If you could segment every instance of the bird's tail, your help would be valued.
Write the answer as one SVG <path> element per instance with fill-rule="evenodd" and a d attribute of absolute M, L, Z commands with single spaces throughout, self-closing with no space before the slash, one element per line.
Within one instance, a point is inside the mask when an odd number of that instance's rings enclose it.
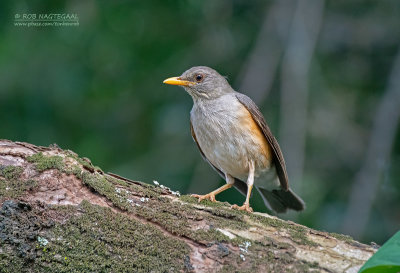
<path fill-rule="evenodd" d="M 283 213 L 287 211 L 287 209 L 292 209 L 296 211 L 301 211 L 305 209 L 305 204 L 303 200 L 298 196 L 290 189 L 288 191 L 282 190 L 284 189 L 270 191 L 262 188 L 257 188 L 263 199 L 266 206 L 270 209 L 278 213 Z"/>

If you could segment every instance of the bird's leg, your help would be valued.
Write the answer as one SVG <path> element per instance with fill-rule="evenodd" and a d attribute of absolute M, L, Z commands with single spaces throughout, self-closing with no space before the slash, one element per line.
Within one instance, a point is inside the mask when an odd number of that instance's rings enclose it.
<path fill-rule="evenodd" d="M 236 205 L 236 204 L 232 206 L 232 208 L 240 210 L 244 210 L 251 213 L 254 210 L 250 207 L 249 202 L 249 201 L 254 182 L 254 176 L 255 168 L 254 161 L 250 161 L 249 166 L 249 175 L 247 181 L 247 185 L 248 187 L 246 199 L 243 205 L 241 206 Z"/>
<path fill-rule="evenodd" d="M 232 187 L 234 183 L 234 178 L 231 176 L 227 174 L 225 174 L 226 180 L 226 184 L 215 190 L 205 195 L 192 194 L 191 196 L 194 197 L 198 198 L 199 203 L 201 200 L 208 199 L 213 202 L 216 202 L 215 195 Z"/>

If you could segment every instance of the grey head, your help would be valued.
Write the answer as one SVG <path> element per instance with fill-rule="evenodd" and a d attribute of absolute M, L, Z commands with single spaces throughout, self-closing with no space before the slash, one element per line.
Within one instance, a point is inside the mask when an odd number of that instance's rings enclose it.
<path fill-rule="evenodd" d="M 204 66 L 198 66 L 190 68 L 181 75 L 182 76 L 169 78 L 164 81 L 165 84 L 180 85 L 192 96 L 193 100 L 205 100 L 214 99 L 219 97 L 225 94 L 235 92 L 229 84 L 225 77 L 221 76 L 218 72 L 211 68 Z"/>

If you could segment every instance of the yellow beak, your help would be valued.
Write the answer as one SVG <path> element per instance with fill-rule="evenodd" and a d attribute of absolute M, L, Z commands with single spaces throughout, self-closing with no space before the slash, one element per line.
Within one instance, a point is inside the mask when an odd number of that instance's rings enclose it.
<path fill-rule="evenodd" d="M 170 78 L 169 78 L 163 81 L 163 83 L 173 85 L 190 86 L 196 84 L 190 81 L 182 80 L 178 77 L 172 77 Z"/>

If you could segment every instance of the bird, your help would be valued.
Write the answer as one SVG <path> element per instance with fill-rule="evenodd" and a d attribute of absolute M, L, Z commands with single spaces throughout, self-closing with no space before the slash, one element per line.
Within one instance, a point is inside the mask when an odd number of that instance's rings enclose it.
<path fill-rule="evenodd" d="M 273 135 L 257 105 L 247 96 L 234 90 L 230 85 L 226 78 L 213 69 L 205 66 L 195 66 L 184 72 L 181 76 L 168 78 L 162 82 L 166 84 L 182 86 L 193 99 L 193 106 L 190 112 L 190 128 L 192 137 L 198 148 L 201 155 L 221 177 L 225 179 L 226 184 L 205 195 L 191 194 L 200 201 L 209 200 L 216 203 L 216 195 L 234 186 L 237 190 L 247 197 L 242 206 L 232 205 L 232 208 L 252 213 L 253 209 L 250 205 L 250 197 L 254 186 L 258 190 L 267 208 L 278 213 L 282 213 L 290 209 L 297 211 L 305 210 L 305 202 L 292 191 L 290 187 L 283 154 L 277 141 Z"/>

